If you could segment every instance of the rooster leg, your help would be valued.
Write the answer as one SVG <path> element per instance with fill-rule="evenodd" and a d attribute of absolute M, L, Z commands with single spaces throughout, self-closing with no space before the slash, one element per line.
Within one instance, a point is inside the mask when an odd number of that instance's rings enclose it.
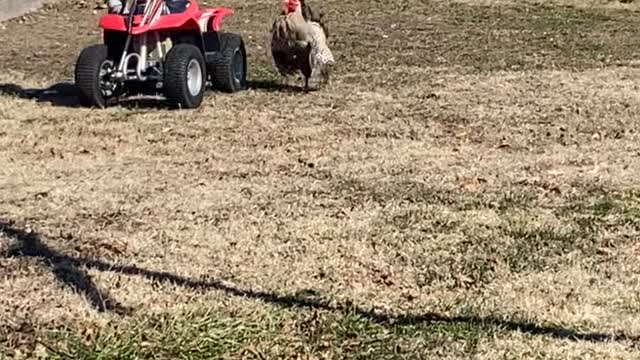
<path fill-rule="evenodd" d="M 306 77 L 305 75 L 305 80 L 304 91 L 307 92 L 309 91 L 309 77 Z"/>
<path fill-rule="evenodd" d="M 321 81 L 324 86 L 329 85 L 330 81 L 330 71 L 328 67 L 323 69 L 321 73 Z"/>

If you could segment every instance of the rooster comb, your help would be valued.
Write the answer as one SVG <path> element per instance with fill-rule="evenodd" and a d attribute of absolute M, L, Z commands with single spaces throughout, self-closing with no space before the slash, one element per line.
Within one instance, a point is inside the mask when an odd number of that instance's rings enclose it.
<path fill-rule="evenodd" d="M 294 12 L 301 4 L 301 0 L 283 0 L 283 6 L 286 14 L 288 14 Z"/>

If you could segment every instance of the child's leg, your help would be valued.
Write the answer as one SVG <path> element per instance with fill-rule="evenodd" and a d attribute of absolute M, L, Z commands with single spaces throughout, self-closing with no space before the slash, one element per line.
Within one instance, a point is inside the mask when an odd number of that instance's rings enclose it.
<path fill-rule="evenodd" d="M 180 13 L 185 11 L 187 7 L 188 3 L 188 0 L 165 0 L 165 3 L 170 13 Z"/>
<path fill-rule="evenodd" d="M 108 12 L 114 14 L 119 14 L 122 10 L 123 6 L 122 1 L 118 0 L 107 0 L 107 2 Z"/>

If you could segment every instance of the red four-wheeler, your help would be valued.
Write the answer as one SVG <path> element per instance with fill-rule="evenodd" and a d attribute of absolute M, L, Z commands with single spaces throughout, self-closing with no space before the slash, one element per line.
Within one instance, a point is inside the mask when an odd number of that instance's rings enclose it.
<path fill-rule="evenodd" d="M 229 92 L 236 92 L 246 87 L 246 53 L 243 38 L 239 34 L 220 32 L 220 23 L 225 16 L 233 14 L 233 10 L 225 8 L 200 9 L 195 0 L 185 0 L 183 9 L 176 13 L 170 13 L 164 0 L 127 0 L 122 14 L 109 14 L 101 17 L 100 25 L 103 30 L 103 43 L 85 48 L 78 57 L 75 70 L 75 81 L 81 103 L 85 106 L 103 108 L 122 96 L 141 94 L 163 94 L 172 106 L 183 108 L 197 108 L 201 104 L 206 86 L 210 83 L 214 89 Z"/>

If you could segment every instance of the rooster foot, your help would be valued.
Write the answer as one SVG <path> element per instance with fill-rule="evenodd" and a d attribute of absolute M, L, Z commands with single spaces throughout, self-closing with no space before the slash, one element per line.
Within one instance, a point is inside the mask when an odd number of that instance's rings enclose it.
<path fill-rule="evenodd" d="M 323 67 L 318 67 L 314 69 L 313 70 L 311 76 L 309 79 L 309 83 L 310 83 L 312 88 L 318 90 L 325 85 L 326 81 L 326 73 L 325 75 L 326 69 Z"/>
<path fill-rule="evenodd" d="M 324 81 L 329 84 L 331 75 L 332 69 L 332 68 L 333 67 L 329 66 L 324 69 L 323 70 L 322 76 Z"/>
<path fill-rule="evenodd" d="M 309 92 L 309 78 L 306 78 L 305 76 L 304 83 L 305 83 L 304 86 L 304 92 L 307 93 Z"/>

